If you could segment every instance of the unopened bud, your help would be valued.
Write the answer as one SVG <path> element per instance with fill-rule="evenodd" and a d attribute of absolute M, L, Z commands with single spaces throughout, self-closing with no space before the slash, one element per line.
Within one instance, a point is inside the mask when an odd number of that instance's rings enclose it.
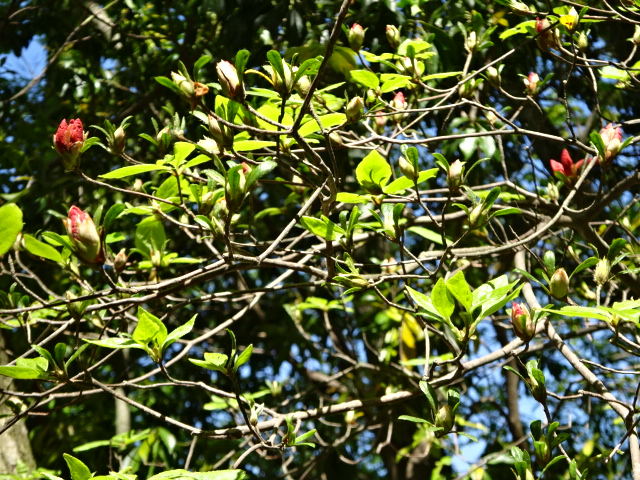
<path fill-rule="evenodd" d="M 396 50 L 399 46 L 401 42 L 400 33 L 397 27 L 392 25 L 386 25 L 386 37 L 388 41 L 392 48 L 392 49 Z"/>
<path fill-rule="evenodd" d="M 569 279 L 567 274 L 564 268 L 560 268 L 555 271 L 550 280 L 549 285 L 549 289 L 552 296 L 557 299 L 562 300 L 566 298 L 568 293 L 569 285 Z"/>
<path fill-rule="evenodd" d="M 529 311 L 523 303 L 512 303 L 511 323 L 515 334 L 519 338 L 524 342 L 528 342 L 533 338 L 535 331 L 535 327 Z"/>
<path fill-rule="evenodd" d="M 491 86 L 498 88 L 500 86 L 501 80 L 500 72 L 495 67 L 491 66 L 487 68 L 487 77 Z"/>
<path fill-rule="evenodd" d="M 364 41 L 365 32 L 362 26 L 356 23 L 354 23 L 349 31 L 348 38 L 349 44 L 352 50 L 353 50 L 357 53 L 360 49 Z"/>
<path fill-rule="evenodd" d="M 531 13 L 532 13 L 530 9 L 527 5 L 522 2 L 518 1 L 511 1 L 510 5 L 512 9 L 515 14 L 521 16 L 525 16 Z"/>
<path fill-rule="evenodd" d="M 632 39 L 633 43 L 637 45 L 640 45 L 640 26 L 638 25 L 636 25 Z"/>
<path fill-rule="evenodd" d="M 65 296 L 67 301 L 71 303 L 67 303 L 67 309 L 72 318 L 77 321 L 81 320 L 83 317 L 87 307 L 88 306 L 86 301 L 72 301 L 77 299 L 76 295 L 69 291 L 67 291 Z"/>
<path fill-rule="evenodd" d="M 239 79 L 237 71 L 234 65 L 227 61 L 222 61 L 217 63 L 216 70 L 221 88 L 224 95 L 234 100 L 240 101 L 244 100 L 245 94 L 243 86 Z"/>
<path fill-rule="evenodd" d="M 539 77 L 536 73 L 532 72 L 524 80 L 525 89 L 527 94 L 531 96 L 535 96 L 538 92 L 538 87 Z"/>
<path fill-rule="evenodd" d="M 403 175 L 409 179 L 414 182 L 418 179 L 419 175 L 418 170 L 414 164 L 403 155 L 399 159 L 399 168 Z"/>
<path fill-rule="evenodd" d="M 451 192 L 455 192 L 459 189 L 463 182 L 464 178 L 464 163 L 458 159 L 451 164 L 447 173 L 447 184 Z"/>
<path fill-rule="evenodd" d="M 350 100 L 346 108 L 346 112 L 347 121 L 351 123 L 355 123 L 359 121 L 363 117 L 364 109 L 364 104 L 363 100 L 360 96 L 356 96 Z"/>
<path fill-rule="evenodd" d="M 478 45 L 477 33 L 475 31 L 471 31 L 468 36 L 465 43 L 465 48 L 466 48 L 468 52 L 473 53 L 477 49 Z"/>
<path fill-rule="evenodd" d="M 577 45 L 580 51 L 584 53 L 587 51 L 589 44 L 588 38 L 585 32 L 580 32 L 579 36 L 578 37 Z"/>
<path fill-rule="evenodd" d="M 441 407 L 436 414 L 435 423 L 435 428 L 443 428 L 435 432 L 435 436 L 438 438 L 441 438 L 447 434 L 450 433 L 454 425 L 454 415 L 450 406 L 448 404 Z"/>
<path fill-rule="evenodd" d="M 113 266 L 114 268 L 118 273 L 123 271 L 126 266 L 127 258 L 126 251 L 123 247 L 118 253 L 115 257 L 114 259 Z"/>
<path fill-rule="evenodd" d="M 375 132 L 379 135 L 383 135 L 387 121 L 388 117 L 381 112 L 377 112 L 374 119 L 373 128 Z"/>
<path fill-rule="evenodd" d="M 597 262 L 594 277 L 594 281 L 599 285 L 603 285 L 608 281 L 611 269 L 611 264 L 607 258 L 602 258 Z"/>
<path fill-rule="evenodd" d="M 199 214 L 206 216 L 212 211 L 213 207 L 213 200 L 214 194 L 211 190 L 203 195 L 201 201 L 199 209 Z"/>

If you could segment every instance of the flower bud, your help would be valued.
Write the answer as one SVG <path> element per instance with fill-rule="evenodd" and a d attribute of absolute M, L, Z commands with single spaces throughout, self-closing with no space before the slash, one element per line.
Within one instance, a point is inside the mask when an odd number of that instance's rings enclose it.
<path fill-rule="evenodd" d="M 622 132 L 619 127 L 615 127 L 611 124 L 608 124 L 605 128 L 600 131 L 600 135 L 605 147 L 605 159 L 599 158 L 601 165 L 605 167 L 610 165 L 614 158 L 619 152 L 621 148 Z"/>
<path fill-rule="evenodd" d="M 199 100 L 199 93 L 203 93 L 201 88 L 202 84 L 198 84 L 199 86 L 189 78 L 175 72 L 171 72 L 171 76 L 174 83 L 177 85 L 181 92 L 182 99 L 189 103 L 193 111 Z M 204 86 L 206 87 L 208 92 L 208 87 Z M 196 91 L 198 88 L 198 93 Z"/>
<path fill-rule="evenodd" d="M 206 216 L 212 211 L 214 203 L 213 202 L 214 193 L 211 190 L 202 196 L 201 202 L 198 210 L 198 214 Z"/>
<path fill-rule="evenodd" d="M 450 406 L 446 404 L 439 409 L 436 415 L 435 422 L 435 428 L 441 428 L 444 430 L 439 430 L 434 433 L 437 438 L 441 438 L 447 434 L 450 433 L 454 425 L 454 415 Z"/>
<path fill-rule="evenodd" d="M 564 268 L 558 268 L 554 273 L 551 278 L 549 284 L 549 289 L 552 296 L 557 299 L 562 300 L 566 298 L 568 293 L 569 283 L 569 279 L 567 274 Z"/>
<path fill-rule="evenodd" d="M 479 228 L 483 226 L 487 223 L 487 213 L 480 202 L 470 210 L 469 215 L 469 229 L 475 229 Z"/>
<path fill-rule="evenodd" d="M 594 281 L 599 285 L 603 285 L 608 281 L 611 269 L 611 264 L 607 258 L 602 258 L 597 262 L 594 277 Z"/>
<path fill-rule="evenodd" d="M 383 135 L 384 133 L 385 127 L 388 120 L 388 117 L 381 112 L 377 112 L 374 119 L 373 128 L 375 132 L 379 135 Z"/>
<path fill-rule="evenodd" d="M 419 172 L 415 165 L 408 159 L 402 154 L 399 159 L 399 167 L 402 174 L 413 182 L 416 182 L 419 176 Z"/>
<path fill-rule="evenodd" d="M 69 211 L 67 219 L 62 219 L 70 240 L 74 248 L 74 252 L 80 259 L 89 264 L 102 264 L 104 261 L 100 236 L 93 221 L 89 215 L 77 207 L 73 205 Z"/>
<path fill-rule="evenodd" d="M 72 301 L 77 299 L 77 296 L 70 291 L 67 291 L 65 295 L 66 301 L 71 302 L 67 304 L 67 309 L 69 313 L 74 320 L 78 321 L 82 319 L 88 305 L 88 301 Z"/>
<path fill-rule="evenodd" d="M 477 34 L 475 31 L 471 31 L 466 39 L 465 44 L 465 46 L 466 50 L 470 53 L 474 53 L 477 48 L 479 43 L 477 38 Z"/>
<path fill-rule="evenodd" d="M 494 112 L 490 110 L 486 111 L 485 112 L 485 117 L 489 123 L 493 126 L 498 119 L 498 118 Z"/>
<path fill-rule="evenodd" d="M 329 139 L 331 143 L 332 146 L 337 147 L 342 147 L 344 144 L 343 140 L 339 133 L 335 131 L 332 131 L 329 135 Z"/>
<path fill-rule="evenodd" d="M 83 131 L 83 126 L 80 119 L 71 119 L 67 125 L 66 119 L 62 119 L 57 131 L 53 137 L 53 145 L 55 150 L 61 155 L 63 162 L 66 171 L 73 171 L 79 167 L 79 159 L 82 149 L 89 134 Z"/>
<path fill-rule="evenodd" d="M 557 186 L 553 181 L 549 181 L 547 185 L 547 194 L 550 200 L 557 202 L 559 198 L 559 190 Z"/>
<path fill-rule="evenodd" d="M 522 2 L 518 1 L 510 1 L 510 6 L 515 14 L 521 16 L 525 16 L 531 13 L 532 13 L 530 9 L 527 5 Z"/>
<path fill-rule="evenodd" d="M 307 75 L 302 75 L 298 80 L 295 86 L 296 90 L 299 94 L 303 98 L 307 96 L 311 88 L 311 81 Z"/>
<path fill-rule="evenodd" d="M 393 108 L 398 111 L 406 110 L 408 106 L 403 93 L 398 91 L 390 103 Z M 404 113 L 397 113 L 393 115 L 393 119 L 396 123 L 400 123 L 406 114 Z"/>
<path fill-rule="evenodd" d="M 640 26 L 636 24 L 634 32 L 632 39 L 632 42 L 636 45 L 640 45 Z"/>
<path fill-rule="evenodd" d="M 127 260 L 126 250 L 123 247 L 118 253 L 115 257 L 114 259 L 113 266 L 115 270 L 119 273 L 123 271 L 125 269 Z"/>
<path fill-rule="evenodd" d="M 118 127 L 114 132 L 113 137 L 109 139 L 109 145 L 108 145 L 110 153 L 115 155 L 119 155 L 123 153 L 125 146 L 125 139 L 126 135 L 124 130 L 122 127 Z"/>
<path fill-rule="evenodd" d="M 588 37 L 585 32 L 580 32 L 579 36 L 578 37 L 577 45 L 580 51 L 584 53 L 587 51 L 589 44 Z"/>
<path fill-rule="evenodd" d="M 458 93 L 461 98 L 470 98 L 472 97 L 475 90 L 474 83 L 473 79 L 460 85 L 458 89 Z"/>
<path fill-rule="evenodd" d="M 386 25 L 386 37 L 392 49 L 397 50 L 401 42 L 400 33 L 397 27 L 393 25 Z"/>
<path fill-rule="evenodd" d="M 226 148 L 232 147 L 234 141 L 233 134 L 229 128 L 222 124 L 213 116 L 208 116 L 208 128 L 210 133 L 215 141 L 218 145 L 221 152 Z"/>
<path fill-rule="evenodd" d="M 522 303 L 519 304 L 514 302 L 512 306 L 511 322 L 515 335 L 524 342 L 528 342 L 533 338 L 535 331 L 535 327 L 530 314 L 526 306 Z"/>
<path fill-rule="evenodd" d="M 347 121 L 350 123 L 356 123 L 363 117 L 364 111 L 364 104 L 363 99 L 359 96 L 355 96 L 357 97 L 352 98 L 347 105 L 345 113 L 346 113 Z"/>
<path fill-rule="evenodd" d="M 162 266 L 162 258 L 163 256 L 161 251 L 160 250 L 152 249 L 149 253 L 151 262 L 154 268 L 158 268 Z"/>
<path fill-rule="evenodd" d="M 289 98 L 290 95 L 293 89 L 293 73 L 291 67 L 287 62 L 283 60 L 282 62 L 282 66 L 284 74 L 284 80 L 276 70 L 272 68 L 271 79 L 273 85 L 276 91 L 284 98 Z"/>
<path fill-rule="evenodd" d="M 239 79 L 236 68 L 228 61 L 221 61 L 217 63 L 216 68 L 218 79 L 222 89 L 223 95 L 234 100 L 242 102 L 244 100 L 245 94 L 243 86 Z"/>
<path fill-rule="evenodd" d="M 451 164 L 447 173 L 447 184 L 451 192 L 455 192 L 459 189 L 463 182 L 464 178 L 464 163 L 458 159 Z"/>
<path fill-rule="evenodd" d="M 531 96 L 535 96 L 538 92 L 538 87 L 539 77 L 536 73 L 532 72 L 524 80 L 525 90 L 527 94 Z"/>
<path fill-rule="evenodd" d="M 501 76 L 499 71 L 495 67 L 491 66 L 487 68 L 487 77 L 491 86 L 497 88 L 500 86 L 501 80 Z"/>
<path fill-rule="evenodd" d="M 349 31 L 348 36 L 349 45 L 353 51 L 358 52 L 360 49 L 364 41 L 365 32 L 361 25 L 354 23 Z"/>

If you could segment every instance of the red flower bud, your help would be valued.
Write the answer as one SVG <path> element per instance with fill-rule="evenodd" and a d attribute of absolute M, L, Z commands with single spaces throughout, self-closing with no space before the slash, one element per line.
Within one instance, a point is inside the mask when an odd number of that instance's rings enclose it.
<path fill-rule="evenodd" d="M 406 110 L 408 105 L 402 92 L 397 92 L 390 104 L 394 109 L 399 110 Z M 398 123 L 401 121 L 406 114 L 402 113 L 397 114 L 393 115 L 393 119 Z"/>
<path fill-rule="evenodd" d="M 560 163 L 555 160 L 551 159 L 550 164 L 551 168 L 554 173 L 558 172 L 562 174 L 571 181 L 577 178 L 579 170 L 583 163 L 584 159 L 574 163 L 567 149 L 564 149 L 561 154 L 561 159 Z"/>
<path fill-rule="evenodd" d="M 532 72 L 524 80 L 525 87 L 527 95 L 535 96 L 538 92 L 538 87 L 539 77 L 536 73 Z"/>
<path fill-rule="evenodd" d="M 89 135 L 83 131 L 83 126 L 80 119 L 71 119 L 68 125 L 66 119 L 63 119 L 58 128 L 56 133 L 53 137 L 53 145 L 55 150 L 61 155 L 66 171 L 71 171 L 76 169 L 79 165 L 79 158 L 84 142 Z"/>
<path fill-rule="evenodd" d="M 104 261 L 100 236 L 94 223 L 90 215 L 73 205 L 69 211 L 67 219 L 62 219 L 70 240 L 75 250 L 75 253 L 80 259 L 89 264 L 102 264 Z"/>

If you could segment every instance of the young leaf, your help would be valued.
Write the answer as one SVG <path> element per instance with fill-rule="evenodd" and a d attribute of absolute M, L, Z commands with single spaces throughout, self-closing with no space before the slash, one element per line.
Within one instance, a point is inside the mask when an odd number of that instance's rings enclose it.
<path fill-rule="evenodd" d="M 237 372 L 238 368 L 249 360 L 251 356 L 253 349 L 253 345 L 251 344 L 239 355 L 238 355 L 233 368 L 234 372 Z"/>
<path fill-rule="evenodd" d="M 92 474 L 88 468 L 83 462 L 76 458 L 70 455 L 65 453 L 63 456 L 65 460 L 70 471 L 71 477 L 72 480 L 88 480 L 92 478 Z"/>
<path fill-rule="evenodd" d="M 12 203 L 8 203 L 0 207 L 0 257 L 11 249 L 18 235 L 22 231 L 23 223 L 23 216 L 22 212 L 18 206 Z"/>
<path fill-rule="evenodd" d="M 373 150 L 359 163 L 356 169 L 356 177 L 361 186 L 370 193 L 376 195 L 383 193 L 383 188 L 387 183 L 392 174 L 391 167 L 385 158 L 382 157 L 377 151 Z"/>
<path fill-rule="evenodd" d="M 62 261 L 62 257 L 56 249 L 49 245 L 36 239 L 36 238 L 28 234 L 23 234 L 23 240 L 25 249 L 32 255 L 56 262 L 61 263 Z"/>

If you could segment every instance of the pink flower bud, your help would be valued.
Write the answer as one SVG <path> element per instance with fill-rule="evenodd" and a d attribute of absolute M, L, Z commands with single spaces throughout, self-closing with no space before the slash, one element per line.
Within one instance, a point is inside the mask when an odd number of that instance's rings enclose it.
<path fill-rule="evenodd" d="M 63 119 L 60 124 L 56 133 L 53 137 L 53 145 L 55 150 L 61 155 L 66 171 L 71 171 L 77 169 L 79 165 L 79 157 L 84 143 L 88 136 L 83 130 L 83 126 L 80 119 L 71 119 L 67 125 L 66 119 Z"/>
<path fill-rule="evenodd" d="M 80 259 L 89 264 L 102 264 L 104 261 L 100 236 L 94 223 L 90 215 L 73 205 L 69 211 L 67 219 L 62 219 L 70 240 L 75 250 L 75 253 Z"/>
<path fill-rule="evenodd" d="M 605 158 L 604 160 L 600 158 L 600 163 L 604 166 L 610 165 L 613 159 L 620 151 L 622 143 L 622 130 L 618 127 L 614 127 L 613 124 L 609 124 L 599 132 L 605 147 Z"/>
<path fill-rule="evenodd" d="M 365 32 L 362 26 L 356 23 L 354 23 L 349 31 L 348 38 L 351 49 L 358 53 L 364 41 Z"/>
<path fill-rule="evenodd" d="M 395 110 L 406 110 L 408 105 L 402 92 L 397 92 L 390 104 Z M 407 114 L 401 113 L 393 115 L 393 119 L 398 123 L 402 121 L 403 117 Z"/>
<path fill-rule="evenodd" d="M 390 25 L 386 25 L 386 37 L 389 43 L 394 50 L 398 48 L 401 42 L 400 33 L 397 27 Z"/>
<path fill-rule="evenodd" d="M 546 18 L 542 19 L 536 18 L 536 23 L 535 25 L 536 31 L 539 35 L 537 38 L 537 42 L 540 49 L 544 51 L 548 51 L 550 47 L 558 50 L 559 46 L 558 36 L 559 37 L 557 29 L 552 29 L 550 23 Z"/>
<path fill-rule="evenodd" d="M 535 96 L 538 92 L 538 87 L 539 77 L 536 73 L 532 72 L 524 80 L 525 87 L 527 95 Z"/>
<path fill-rule="evenodd" d="M 524 342 L 528 342 L 533 338 L 535 331 L 535 326 L 528 310 L 523 303 L 512 303 L 511 323 L 515 334 Z"/>
<path fill-rule="evenodd" d="M 447 177 L 446 181 L 449 188 L 452 192 L 456 192 L 462 184 L 464 179 L 464 163 L 458 159 L 451 164 L 447 173 Z"/>
<path fill-rule="evenodd" d="M 224 95 L 234 100 L 243 101 L 245 94 L 243 85 L 240 83 L 236 68 L 228 61 L 220 61 L 216 66 L 217 75 Z"/>
<path fill-rule="evenodd" d="M 375 132 L 379 135 L 385 134 L 384 133 L 385 127 L 388 120 L 388 117 L 381 112 L 377 112 L 374 119 L 375 121 L 373 125 Z"/>

